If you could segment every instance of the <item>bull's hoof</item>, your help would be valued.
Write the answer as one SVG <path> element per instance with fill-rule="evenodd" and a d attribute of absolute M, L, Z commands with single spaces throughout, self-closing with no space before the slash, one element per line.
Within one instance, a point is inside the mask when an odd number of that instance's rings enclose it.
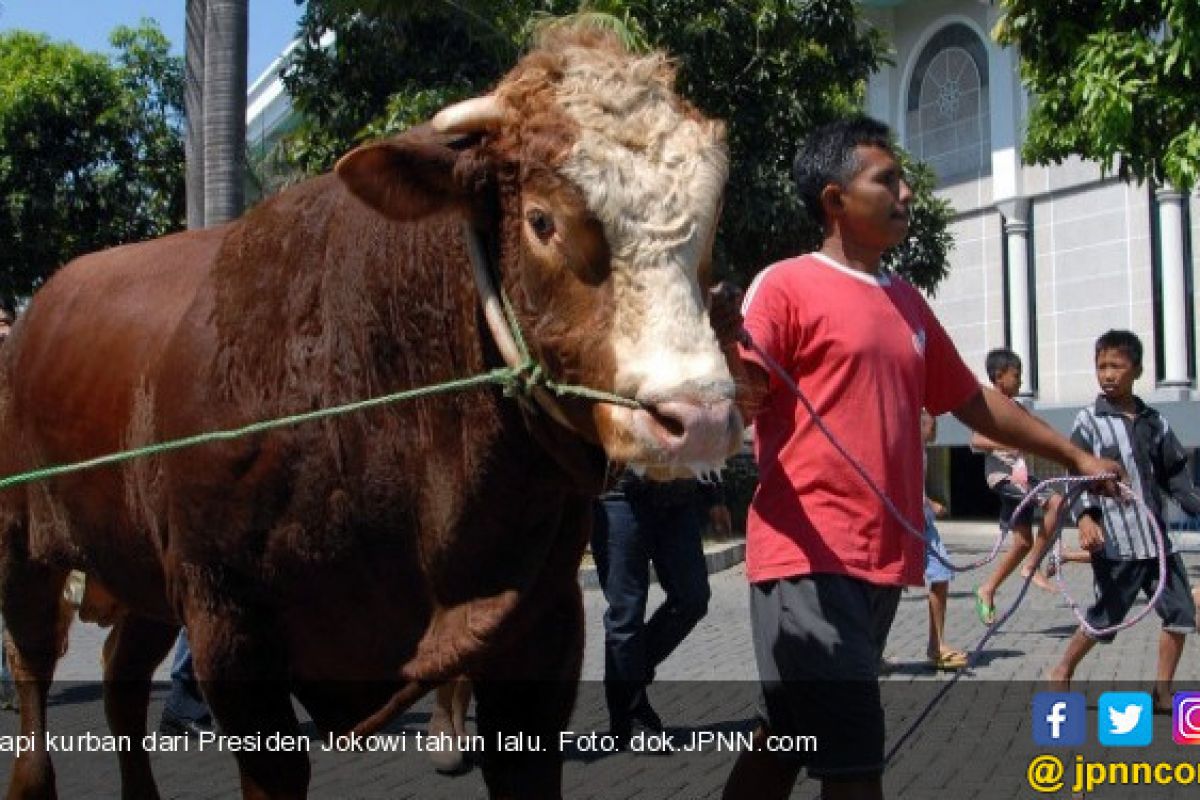
<path fill-rule="evenodd" d="M 429 753 L 429 761 L 438 773 L 446 775 L 455 775 L 462 774 L 470 770 L 472 765 L 465 753 L 457 748 L 440 751 L 433 751 Z"/>

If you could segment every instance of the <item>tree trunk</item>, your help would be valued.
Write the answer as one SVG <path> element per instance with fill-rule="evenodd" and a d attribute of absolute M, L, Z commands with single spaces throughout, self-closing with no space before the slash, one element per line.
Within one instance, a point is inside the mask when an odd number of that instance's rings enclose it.
<path fill-rule="evenodd" d="M 204 132 L 204 112 L 203 97 L 205 46 L 205 35 L 207 0 L 186 0 L 185 57 L 185 108 L 186 204 L 187 226 L 190 230 L 205 227 Z"/>
<path fill-rule="evenodd" d="M 211 226 L 223 223 L 240 216 L 244 205 L 248 24 L 248 0 L 208 0 L 204 42 L 203 108 L 205 224 Z"/>

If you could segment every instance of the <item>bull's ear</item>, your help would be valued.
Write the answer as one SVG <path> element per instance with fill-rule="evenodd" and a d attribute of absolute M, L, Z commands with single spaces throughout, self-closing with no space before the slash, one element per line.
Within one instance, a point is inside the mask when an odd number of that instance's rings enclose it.
<path fill-rule="evenodd" d="M 454 136 L 434 133 L 425 125 L 395 138 L 361 146 L 341 158 L 334 170 L 351 192 L 365 203 L 391 219 L 412 220 L 462 206 L 468 201 L 468 191 L 454 180 L 455 165 L 464 148 L 471 143 L 470 137 Z"/>

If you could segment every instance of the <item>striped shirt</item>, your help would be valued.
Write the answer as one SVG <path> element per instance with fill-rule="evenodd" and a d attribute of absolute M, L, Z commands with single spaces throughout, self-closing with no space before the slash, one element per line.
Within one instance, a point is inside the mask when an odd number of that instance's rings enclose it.
<path fill-rule="evenodd" d="M 1173 553 L 1176 547 L 1165 525 L 1165 502 L 1167 496 L 1172 497 L 1190 514 L 1200 513 L 1200 494 L 1192 483 L 1187 471 L 1187 455 L 1164 416 L 1135 397 L 1136 413 L 1131 416 L 1124 414 L 1101 395 L 1093 406 L 1081 410 L 1076 417 L 1071 438 L 1074 443 L 1097 456 L 1119 461 L 1127 472 L 1131 488 L 1145 503 L 1166 537 L 1168 551 Z M 1102 514 L 1105 544 L 1104 557 L 1114 560 L 1148 559 L 1157 557 L 1155 538 L 1147 513 L 1137 504 L 1086 492 L 1081 495 L 1072 510 L 1076 521 L 1083 513 Z"/>

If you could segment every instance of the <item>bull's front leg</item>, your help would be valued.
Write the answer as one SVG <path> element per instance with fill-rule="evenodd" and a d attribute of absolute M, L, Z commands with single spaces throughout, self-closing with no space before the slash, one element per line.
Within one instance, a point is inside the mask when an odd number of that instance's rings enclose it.
<path fill-rule="evenodd" d="M 579 585 L 573 580 L 555 596 L 536 598 L 541 612 L 518 646 L 497 655 L 496 663 L 482 669 L 482 676 L 475 678 L 477 728 L 487 748 L 482 770 L 491 798 L 562 798 L 562 759 L 559 736 L 567 727 L 576 696 L 583 658 L 583 611 Z"/>
<path fill-rule="evenodd" d="M 273 617 L 266 610 L 250 605 L 227 605 L 195 604 L 187 616 L 187 625 L 197 677 L 221 734 L 230 737 L 266 737 L 273 733 L 300 738 L 300 727 L 291 702 L 284 648 L 277 638 L 278 626 L 272 624 Z M 311 771 L 308 755 L 300 750 L 274 750 L 263 747 L 256 751 L 240 750 L 236 753 L 243 797 L 247 800 L 300 800 L 306 797 Z M 208 607 L 200 612 L 195 606 Z"/>
<path fill-rule="evenodd" d="M 562 758 L 559 736 L 566 729 L 575 700 L 582 665 L 585 637 L 582 595 L 577 576 L 585 542 L 589 539 L 592 520 L 590 503 L 581 499 L 567 505 L 557 527 L 550 554 L 535 585 L 524 595 L 502 640 L 507 643 L 472 674 L 476 688 L 478 729 L 488 747 L 482 770 L 492 798 L 560 798 L 562 794 Z M 498 740 L 497 736 L 526 736 L 524 740 Z M 500 742 L 512 743 L 512 749 L 499 749 Z"/>

